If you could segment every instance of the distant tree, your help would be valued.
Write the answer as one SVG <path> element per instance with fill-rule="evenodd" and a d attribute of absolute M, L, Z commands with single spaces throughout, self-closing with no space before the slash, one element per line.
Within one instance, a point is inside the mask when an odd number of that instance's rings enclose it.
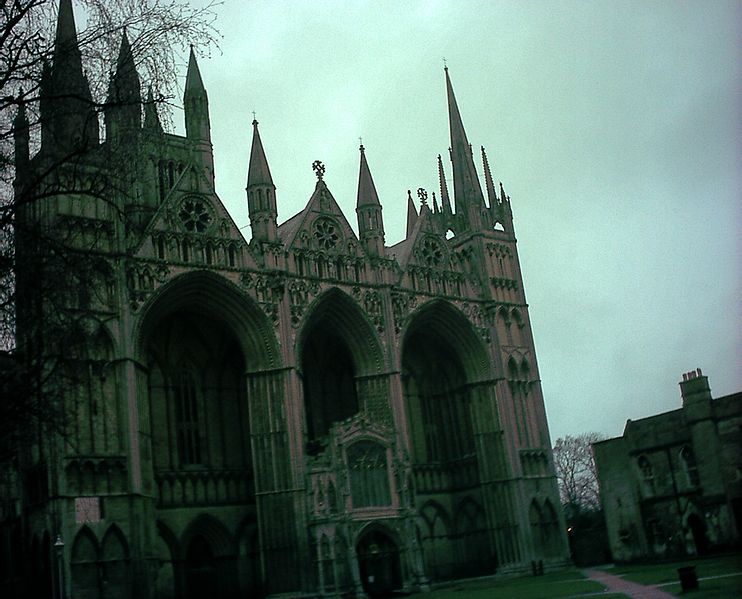
<path fill-rule="evenodd" d="M 597 471 L 593 452 L 591 444 L 604 438 L 600 433 L 591 432 L 557 439 L 553 453 L 561 501 L 568 519 L 582 512 L 589 511 L 595 511 L 600 509 L 600 501 Z"/>
<path fill-rule="evenodd" d="M 94 295 L 102 289 L 95 279 L 108 265 L 96 252 L 97 232 L 84 238 L 67 234 L 52 220 L 27 217 L 44 211 L 44 204 L 61 195 L 74 196 L 78 202 L 110 200 L 112 189 L 121 194 L 133 193 L 125 175 L 115 180 L 95 166 L 90 147 L 81 144 L 68 151 L 44 157 L 43 163 L 32 159 L 41 146 L 43 105 L 71 99 L 92 115 L 90 125 L 97 133 L 106 111 L 120 104 L 131 103 L 131 98 L 121 100 L 111 88 L 122 38 L 126 34 L 142 85 L 155 91 L 152 95 L 143 93 L 133 101 L 154 105 L 167 128 L 174 99 L 180 95 L 176 65 L 181 51 L 191 44 L 207 47 L 216 45 L 214 2 L 195 8 L 186 0 L 74 0 L 83 17 L 78 21 L 76 47 L 55 45 L 58 6 L 66 0 L 7 0 L 0 9 L 0 397 L 0 452 L 12 450 L 14 434 L 48 425 L 62 429 L 60 402 L 66 382 L 77 375 L 69 365 L 87 351 L 85 329 L 90 326 L 89 309 L 98 302 Z M 56 61 L 79 51 L 90 92 L 72 97 L 48 86 L 48 74 Z M 15 176 L 22 166 L 27 174 L 21 187 Z M 119 210 L 114 216 L 128 226 L 126 214 Z"/>

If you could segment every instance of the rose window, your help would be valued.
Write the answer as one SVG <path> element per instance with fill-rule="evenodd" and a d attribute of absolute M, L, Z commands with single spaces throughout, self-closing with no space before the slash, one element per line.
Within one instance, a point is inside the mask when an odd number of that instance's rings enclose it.
<path fill-rule="evenodd" d="M 203 201 L 196 199 L 188 199 L 181 204 L 179 213 L 179 217 L 184 228 L 190 232 L 201 232 L 205 231 L 211 222 L 212 218 L 208 210 Z"/>
<path fill-rule="evenodd" d="M 336 224 L 330 219 L 322 218 L 314 222 L 314 235 L 321 249 L 328 250 L 334 248 L 340 240 L 340 236 Z"/>
<path fill-rule="evenodd" d="M 424 263 L 428 266 L 437 266 L 442 262 L 444 254 L 441 246 L 436 239 L 430 238 L 424 239 L 420 252 L 420 255 Z"/>

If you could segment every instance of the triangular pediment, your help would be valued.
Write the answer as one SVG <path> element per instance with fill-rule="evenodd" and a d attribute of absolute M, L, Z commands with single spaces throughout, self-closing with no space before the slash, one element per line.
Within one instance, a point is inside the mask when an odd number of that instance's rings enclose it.
<path fill-rule="evenodd" d="M 358 239 L 341 209 L 324 182 L 320 179 L 304 210 L 279 226 L 279 235 L 287 249 L 292 250 L 299 249 L 329 253 L 356 254 L 359 250 Z"/>
<path fill-rule="evenodd" d="M 428 268 L 434 268 L 442 270 L 452 270 L 453 266 L 451 261 L 452 257 L 450 249 L 446 240 L 440 233 L 439 228 L 433 220 L 433 214 L 427 206 L 422 208 L 410 236 L 400 245 L 400 251 L 396 258 L 403 269 L 413 265 Z"/>
<path fill-rule="evenodd" d="M 158 209 L 147 228 L 136 254 L 142 257 L 162 258 L 161 238 L 169 247 L 186 239 L 197 248 L 213 247 L 208 256 L 218 264 L 220 255 L 229 263 L 227 248 L 238 249 L 245 259 L 252 260 L 246 250 L 247 244 L 239 229 L 216 194 L 211 183 L 198 168 L 190 164 L 182 172 Z"/>

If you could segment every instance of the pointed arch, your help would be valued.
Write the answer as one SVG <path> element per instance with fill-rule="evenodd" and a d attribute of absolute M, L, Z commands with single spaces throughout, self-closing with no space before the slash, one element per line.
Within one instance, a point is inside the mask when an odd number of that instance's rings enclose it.
<path fill-rule="evenodd" d="M 524 357 L 521 362 L 520 369 L 520 374 L 523 381 L 526 382 L 530 381 L 530 373 L 531 369 L 528 360 Z"/>
<path fill-rule="evenodd" d="M 444 507 L 437 501 L 430 499 L 423 504 L 419 510 L 420 515 L 427 526 L 428 537 L 447 536 L 452 532 L 451 518 Z"/>
<path fill-rule="evenodd" d="M 98 599 L 101 593 L 100 584 L 99 559 L 99 546 L 96 536 L 89 527 L 85 525 L 77 533 L 71 549 L 72 596 L 84 599 Z"/>
<path fill-rule="evenodd" d="M 247 371 L 256 371 L 279 367 L 281 363 L 280 351 L 274 328 L 261 308 L 237 286 L 223 277 L 210 271 L 197 271 L 180 275 L 159 288 L 141 309 L 141 315 L 133 332 L 140 361 L 145 362 L 148 337 L 159 321 L 180 310 L 186 310 L 205 315 L 223 323 L 236 334 L 245 358 Z"/>
<path fill-rule="evenodd" d="M 324 444 L 322 440 L 329 434 L 334 424 L 352 417 L 361 411 L 375 419 L 384 419 L 389 412 L 386 394 L 376 393 L 377 388 L 387 383 L 379 380 L 383 372 L 384 359 L 381 345 L 375 331 L 357 303 L 336 287 L 318 297 L 310 308 L 297 337 L 296 353 L 303 389 L 307 436 L 310 443 L 309 452 L 319 451 Z"/>
<path fill-rule="evenodd" d="M 511 355 L 509 358 L 507 363 L 508 377 L 511 381 L 519 380 L 520 374 L 518 364 L 514 357 Z"/>
<path fill-rule="evenodd" d="M 342 290 L 333 287 L 317 297 L 308 308 L 302 321 L 296 340 L 296 355 L 301 356 L 309 336 L 321 325 L 331 326 L 333 331 L 347 344 L 352 356 L 358 376 L 372 375 L 383 372 L 385 363 L 383 350 L 375 329 L 357 302 Z"/>
<path fill-rule="evenodd" d="M 482 380 L 489 380 L 492 375 L 491 365 L 487 349 L 471 322 L 458 308 L 446 300 L 434 299 L 421 306 L 410 315 L 407 324 L 402 332 L 402 350 L 403 354 L 412 336 L 422 331 L 431 336 L 439 339 L 456 348 L 456 352 L 469 382 L 476 382 Z"/>
<path fill-rule="evenodd" d="M 100 555 L 103 560 L 125 560 L 129 558 L 129 554 L 128 543 L 123 533 L 116 523 L 112 523 L 108 528 L 101 543 Z"/>
<path fill-rule="evenodd" d="M 105 583 L 105 591 L 106 597 L 117 598 L 126 598 L 130 596 L 129 553 L 128 543 L 121 529 L 115 523 L 110 525 L 102 540 L 100 554 L 100 564 L 101 576 Z"/>
<path fill-rule="evenodd" d="M 469 576 L 477 574 L 492 573 L 495 567 L 494 555 L 489 541 L 486 515 L 480 502 L 467 495 L 457 504 L 455 519 L 456 534 L 458 549 L 456 553 L 458 557 L 456 570 L 458 576 Z"/>
<path fill-rule="evenodd" d="M 198 536 L 203 537 L 208 543 L 211 551 L 215 557 L 233 556 L 236 553 L 234 539 L 222 522 L 210 514 L 201 513 L 188 526 L 181 536 L 181 546 L 187 548 L 193 539 Z"/>

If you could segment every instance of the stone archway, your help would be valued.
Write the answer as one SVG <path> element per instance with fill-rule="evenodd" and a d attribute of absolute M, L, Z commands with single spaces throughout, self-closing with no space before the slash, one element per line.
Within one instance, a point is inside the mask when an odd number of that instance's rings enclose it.
<path fill-rule="evenodd" d="M 411 318 L 404 332 L 401 357 L 403 390 L 418 512 L 424 517 L 429 516 L 431 502 L 444 506 L 453 514 L 454 526 L 446 528 L 439 524 L 423 541 L 428 570 L 435 579 L 488 574 L 494 571 L 496 560 L 486 515 L 482 508 L 471 514 L 471 506 L 486 505 L 485 491 L 481 482 L 482 460 L 475 443 L 475 432 L 499 429 L 498 423 L 478 416 L 492 414 L 491 368 L 487 350 L 471 324 L 461 312 L 448 302 L 436 300 L 421 307 Z M 471 539 L 476 539 L 476 556 L 466 554 L 473 546 Z M 503 451 L 501 445 L 491 444 L 487 451 Z M 498 455 L 484 456 L 484 460 L 499 460 Z M 448 557 L 442 554 L 442 547 L 448 548 Z"/>
<path fill-rule="evenodd" d="M 383 597 L 391 595 L 394 591 L 401 588 L 403 583 L 399 548 L 390 535 L 384 529 L 373 527 L 361 535 L 356 546 L 359 570 L 364 591 L 372 597 Z"/>
<path fill-rule="evenodd" d="M 307 450 L 310 454 L 320 452 L 327 442 L 326 437 L 334 424 L 362 412 L 379 422 L 391 425 L 391 413 L 388 401 L 388 375 L 382 373 L 384 360 L 380 343 L 374 330 L 355 301 L 339 290 L 333 289 L 321 296 L 309 310 L 297 339 L 297 354 L 303 386 L 307 439 Z"/>

